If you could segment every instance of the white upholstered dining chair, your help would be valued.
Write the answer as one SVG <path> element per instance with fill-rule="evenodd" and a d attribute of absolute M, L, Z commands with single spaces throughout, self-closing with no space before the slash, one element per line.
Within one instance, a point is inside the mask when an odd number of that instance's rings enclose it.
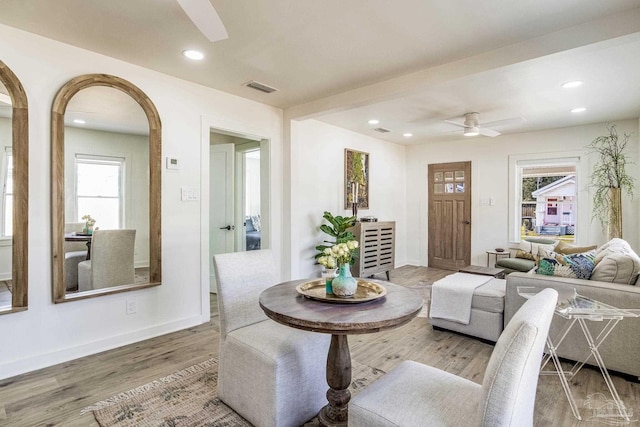
<path fill-rule="evenodd" d="M 78 267 L 79 263 L 86 260 L 88 250 L 86 242 L 79 242 L 63 241 L 63 250 L 65 258 L 64 270 L 65 274 L 65 285 L 67 291 L 75 291 L 78 287 Z M 85 222 L 80 222 L 76 223 L 65 223 L 65 233 L 75 233 L 82 232 Z"/>
<path fill-rule="evenodd" d="M 279 282 L 271 250 L 252 251 L 215 255 L 213 259 L 217 284 L 217 295 L 220 318 L 219 364 L 217 394 L 220 399 L 256 427 L 297 427 L 309 420 L 327 403 L 325 395 L 328 388 L 326 381 L 326 361 L 331 336 L 291 328 L 269 320 L 259 306 L 259 296 L 263 290 Z"/>
<path fill-rule="evenodd" d="M 91 259 L 78 263 L 78 291 L 85 291 L 135 283 L 134 252 L 136 229 L 121 229 L 119 230 L 95 230 L 92 235 L 91 248 Z"/>
<path fill-rule="evenodd" d="M 546 339 L 557 299 L 557 292 L 549 287 L 529 300 L 519 309 L 498 339 L 487 367 L 482 385 L 435 368 L 411 361 L 405 361 L 357 395 L 349 404 L 348 426 L 355 427 L 402 426 L 424 426 L 437 427 L 444 426 L 523 427 L 532 426 L 537 382 Z"/>

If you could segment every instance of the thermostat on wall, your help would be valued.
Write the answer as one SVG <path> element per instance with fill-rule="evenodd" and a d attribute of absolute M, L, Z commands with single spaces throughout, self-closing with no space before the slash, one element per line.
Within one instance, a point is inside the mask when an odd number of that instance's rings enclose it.
<path fill-rule="evenodd" d="M 180 168 L 180 163 L 178 158 L 176 157 L 166 157 L 166 169 L 171 170 L 179 170 Z"/>

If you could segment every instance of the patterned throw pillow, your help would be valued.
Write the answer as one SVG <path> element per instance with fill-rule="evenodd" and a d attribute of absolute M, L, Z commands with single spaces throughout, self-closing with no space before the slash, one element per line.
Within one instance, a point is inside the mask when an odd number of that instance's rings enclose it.
<path fill-rule="evenodd" d="M 583 279 L 588 280 L 591 276 L 592 272 L 594 268 L 595 250 L 589 252 L 565 255 L 549 251 L 545 257 L 540 258 L 538 267 L 536 271 L 537 274 L 562 277 Z"/>

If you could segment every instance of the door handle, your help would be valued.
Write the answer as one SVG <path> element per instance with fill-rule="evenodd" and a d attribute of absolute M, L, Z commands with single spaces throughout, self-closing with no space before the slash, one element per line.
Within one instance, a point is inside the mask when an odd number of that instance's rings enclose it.
<path fill-rule="evenodd" d="M 231 225 L 229 225 L 225 227 L 220 227 L 220 229 L 231 231 L 231 230 L 235 230 L 235 226 Z"/>
<path fill-rule="evenodd" d="M 471 224 L 470 223 L 470 221 L 466 220 L 465 220 L 461 221 L 461 222 L 467 225 Z"/>

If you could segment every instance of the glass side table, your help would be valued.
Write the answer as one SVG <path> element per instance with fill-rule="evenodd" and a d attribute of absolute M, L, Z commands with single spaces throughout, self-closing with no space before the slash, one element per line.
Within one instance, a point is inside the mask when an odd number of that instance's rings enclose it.
<path fill-rule="evenodd" d="M 620 309 L 604 303 L 577 294 L 574 288 L 569 291 L 559 291 L 558 303 L 553 314 L 569 320 L 556 337 L 554 342 L 548 335 L 547 340 L 548 353 L 544 356 L 541 367 L 541 375 L 558 375 L 564 391 L 572 410 L 573 414 L 578 420 L 582 419 L 569 385 L 568 380 L 574 377 L 589 359 L 594 358 L 615 403 L 619 414 L 626 421 L 630 421 L 630 416 L 615 387 L 598 349 L 603 342 L 622 319 L 640 317 L 640 309 Z M 565 371 L 562 367 L 556 351 L 576 323 L 578 323 L 588 344 L 590 352 L 583 361 L 575 363 L 570 371 Z M 587 326 L 586 321 L 606 321 L 606 324 L 594 339 Z M 517 290 L 518 294 L 527 299 L 539 292 L 542 288 L 519 286 Z M 555 371 L 543 370 L 551 359 L 555 367 Z"/>

